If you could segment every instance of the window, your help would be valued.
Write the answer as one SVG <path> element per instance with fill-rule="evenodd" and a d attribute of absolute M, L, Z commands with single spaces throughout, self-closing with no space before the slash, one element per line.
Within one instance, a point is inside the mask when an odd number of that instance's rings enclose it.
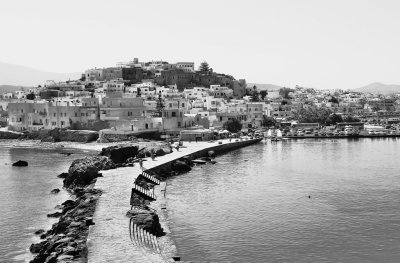
<path fill-rule="evenodd" d="M 54 113 L 54 117 L 56 117 L 56 113 Z"/>
<path fill-rule="evenodd" d="M 176 112 L 172 112 L 172 117 L 176 117 Z"/>

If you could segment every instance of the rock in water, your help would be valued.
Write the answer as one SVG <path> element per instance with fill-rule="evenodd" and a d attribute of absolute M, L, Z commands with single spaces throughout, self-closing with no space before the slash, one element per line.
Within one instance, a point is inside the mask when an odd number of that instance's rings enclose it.
<path fill-rule="evenodd" d="M 47 213 L 47 217 L 52 217 L 56 218 L 61 216 L 64 215 L 60 212 L 56 212 L 48 214 Z"/>
<path fill-rule="evenodd" d="M 48 241 L 44 241 L 39 243 L 33 244 L 31 244 L 30 248 L 30 252 L 33 253 L 39 253 L 45 246 L 47 242 Z"/>
<path fill-rule="evenodd" d="M 45 231 L 44 229 L 40 229 L 36 231 L 35 230 L 34 234 L 39 235 L 43 234 Z"/>
<path fill-rule="evenodd" d="M 16 162 L 11 165 L 14 166 L 21 167 L 28 166 L 28 162 L 26 161 L 20 160 Z"/>
<path fill-rule="evenodd" d="M 99 170 L 106 170 L 110 169 L 115 168 L 115 163 L 105 156 L 94 156 L 92 157 L 88 157 L 81 159 L 74 160 L 69 168 L 68 174 L 63 181 L 65 187 L 69 188 L 73 188 L 77 186 L 84 186 L 89 185 L 91 181 L 99 176 Z"/>
<path fill-rule="evenodd" d="M 66 178 L 68 175 L 68 173 L 62 173 L 57 176 L 59 178 Z"/>
<path fill-rule="evenodd" d="M 56 194 L 60 192 L 60 189 L 57 188 L 52 190 L 51 191 L 52 194 Z"/>
<path fill-rule="evenodd" d="M 141 227 L 145 230 L 154 235 L 158 237 L 162 236 L 165 234 L 160 224 L 158 215 L 153 212 L 142 210 L 139 211 L 129 210 L 126 215 L 130 218 L 131 224 L 135 224 Z"/>

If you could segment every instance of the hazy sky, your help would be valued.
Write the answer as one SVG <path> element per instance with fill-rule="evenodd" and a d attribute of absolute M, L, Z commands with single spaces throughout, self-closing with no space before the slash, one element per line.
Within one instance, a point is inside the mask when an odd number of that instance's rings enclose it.
<path fill-rule="evenodd" d="M 196 67 L 205 59 L 215 71 L 232 74 L 235 78 L 245 78 L 248 82 L 267 83 L 290 86 L 299 85 L 320 88 L 355 88 L 376 82 L 400 85 L 400 1 L 378 0 L 374 1 L 364 0 L 286 0 L 234 1 L 208 0 L 196 1 L 180 0 L 140 1 L 126 0 L 92 1 L 58 0 L 41 1 L 1 0 L 0 5 L 0 61 L 27 66 L 53 72 L 75 72 L 94 67 L 114 66 L 116 62 L 128 61 L 137 56 L 142 61 L 163 59 L 170 62 L 195 61 Z"/>

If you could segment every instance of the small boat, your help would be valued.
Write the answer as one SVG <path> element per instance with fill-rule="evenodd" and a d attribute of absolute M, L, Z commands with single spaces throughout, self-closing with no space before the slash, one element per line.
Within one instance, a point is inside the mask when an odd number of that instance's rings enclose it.
<path fill-rule="evenodd" d="M 282 138 L 282 133 L 279 129 L 275 131 L 274 132 L 272 138 L 271 136 L 271 141 L 280 141 Z"/>
<path fill-rule="evenodd" d="M 273 130 L 269 129 L 266 136 L 267 138 L 271 138 L 272 136 L 272 131 Z"/>

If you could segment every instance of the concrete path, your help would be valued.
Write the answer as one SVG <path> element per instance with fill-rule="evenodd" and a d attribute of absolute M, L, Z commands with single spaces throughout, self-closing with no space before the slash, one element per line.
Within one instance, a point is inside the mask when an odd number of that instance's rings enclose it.
<path fill-rule="evenodd" d="M 103 190 L 103 195 L 99 198 L 93 218 L 95 225 L 91 226 L 89 230 L 88 243 L 88 263 L 115 262 L 173 262 L 171 256 L 176 252 L 173 246 L 163 252 L 163 248 L 169 247 L 162 245 L 167 243 L 172 244 L 169 230 L 164 221 L 163 214 L 157 207 L 163 206 L 163 198 L 159 189 L 156 189 L 157 201 L 152 202 L 152 207 L 157 209 L 160 217 L 161 223 L 167 235 L 158 239 L 160 243 L 161 255 L 144 248 L 137 247 L 131 242 L 129 232 L 129 219 L 125 214 L 130 208 L 130 199 L 131 189 L 136 178 L 141 172 L 138 163 L 133 167 L 128 167 L 115 169 L 106 171 L 102 171 L 103 177 L 98 178 L 95 187 L 99 189 Z M 180 148 L 178 152 L 174 149 L 173 153 L 158 157 L 154 161 L 149 158 L 143 164 L 147 170 L 165 163 L 175 160 L 192 153 L 218 145 L 218 142 L 191 142 L 193 143 L 184 142 L 184 148 Z M 223 144 L 234 143 L 227 140 L 222 140 Z"/>

